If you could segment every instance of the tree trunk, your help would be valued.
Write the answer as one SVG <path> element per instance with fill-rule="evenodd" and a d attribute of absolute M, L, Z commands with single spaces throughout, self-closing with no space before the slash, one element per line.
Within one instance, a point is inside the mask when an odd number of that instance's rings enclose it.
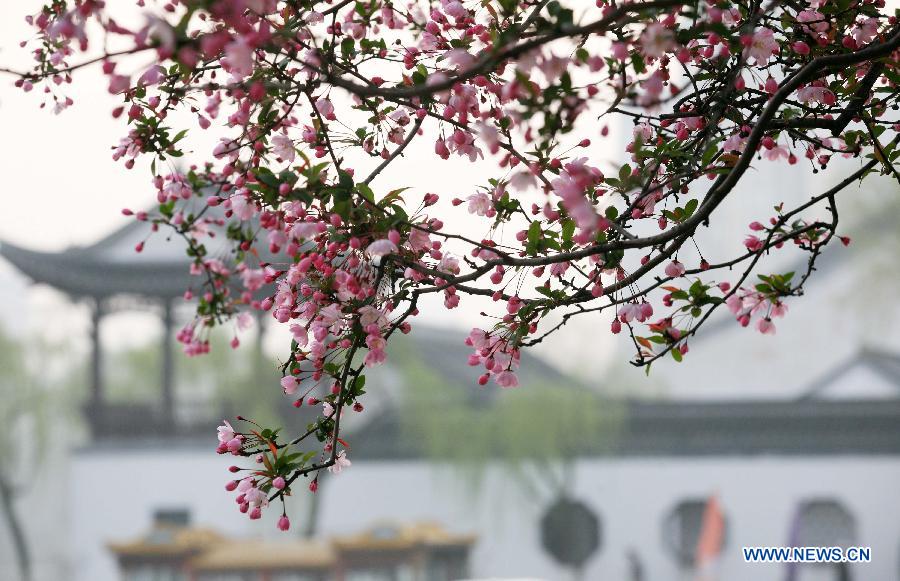
<path fill-rule="evenodd" d="M 320 502 L 319 498 L 322 493 L 322 488 L 323 478 L 319 474 L 319 489 L 314 493 L 308 495 L 309 499 L 309 506 L 306 521 L 303 528 L 303 537 L 307 539 L 311 539 L 315 537 L 317 533 L 320 508 Z"/>
<path fill-rule="evenodd" d="M 12 485 L 0 474 L 0 506 L 2 508 L 7 527 L 10 532 L 13 544 L 17 562 L 20 572 L 20 577 L 22 581 L 31 581 L 31 562 L 29 550 L 21 524 L 14 507 L 14 493 Z"/>

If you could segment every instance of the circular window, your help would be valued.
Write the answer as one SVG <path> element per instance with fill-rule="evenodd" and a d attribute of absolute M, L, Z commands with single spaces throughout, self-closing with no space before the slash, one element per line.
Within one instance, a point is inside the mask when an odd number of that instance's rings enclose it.
<path fill-rule="evenodd" d="M 562 564 L 573 567 L 581 567 L 600 548 L 602 535 L 600 519 L 587 505 L 580 501 L 562 498 L 548 508 L 541 520 L 541 538 L 545 550 Z"/>

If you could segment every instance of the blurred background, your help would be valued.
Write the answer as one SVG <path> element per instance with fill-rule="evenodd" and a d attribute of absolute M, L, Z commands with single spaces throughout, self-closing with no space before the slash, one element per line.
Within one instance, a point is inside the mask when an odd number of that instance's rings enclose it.
<path fill-rule="evenodd" d="M 224 490 L 229 460 L 215 455 L 215 424 L 236 414 L 297 427 L 309 420 L 279 393 L 276 366 L 287 345 L 285 334 L 262 317 L 234 351 L 228 345 L 235 330 L 221 329 L 208 356 L 187 360 L 174 343 L 174 334 L 191 316 L 191 305 L 180 298 L 189 281 L 183 247 L 160 236 L 150 238 L 141 256 L 132 250 L 149 232 L 120 216 L 120 208 L 150 209 L 154 198 L 147 166 L 128 171 L 109 159 L 123 129 L 108 113 L 116 103 L 97 72 L 85 71 L 66 92 L 76 104 L 58 116 L 38 107 L 42 96 L 21 94 L 5 78 L 0 86 L 0 168 L 4 177 L 0 195 L 0 418 L 5 438 L 0 450 L 0 579 L 14 581 L 243 581 L 520 579 L 650 581 L 699 579 L 744 580 L 900 580 L 900 311 L 897 304 L 900 197 L 897 183 L 878 178 L 843 193 L 843 230 L 855 243 L 826 250 L 802 300 L 793 300 L 774 337 L 740 327 L 726 312 L 710 321 L 682 364 L 659 361 L 649 375 L 628 365 L 629 345 L 608 333 L 609 318 L 576 319 L 557 337 L 523 356 L 520 389 L 478 388 L 463 340 L 484 306 L 474 301 L 450 313 L 434 308 L 389 350 L 389 363 L 370 373 L 364 412 L 346 427 L 354 465 L 340 476 L 324 475 L 317 495 L 298 494 L 291 504 L 292 530 L 279 534 L 272 519 L 249 522 Z M 724 256 L 738 248 L 749 221 L 767 216 L 776 201 L 797 202 L 836 183 L 853 161 L 842 161 L 825 174 L 764 162 L 722 208 L 718 231 L 702 234 L 704 246 Z M 411 151 L 399 169 L 384 174 L 384 188 L 420 184 L 445 198 L 467 193 L 493 173 L 491 163 L 438 162 L 426 151 Z M 741 546 L 871 546 L 872 563 L 845 566 L 744 564 Z M 22 17 L 42 3 L 25 0 L 0 6 L 0 63 L 26 69 L 30 56 L 16 44 L 30 36 Z M 631 128 L 612 126 L 612 137 L 590 153 L 614 165 Z M 787 251 L 772 257 L 766 272 L 803 271 L 807 257 Z M 462 213 L 448 218 L 449 227 L 471 228 Z M 199 137 L 195 160 L 212 148 Z"/>

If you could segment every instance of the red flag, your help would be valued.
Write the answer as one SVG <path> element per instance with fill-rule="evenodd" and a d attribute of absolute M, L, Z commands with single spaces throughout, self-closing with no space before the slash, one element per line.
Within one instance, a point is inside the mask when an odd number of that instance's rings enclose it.
<path fill-rule="evenodd" d="M 717 497 L 714 493 L 708 500 L 704 512 L 695 555 L 695 568 L 698 580 L 711 580 L 712 570 L 722 549 L 724 534 L 724 518 Z"/>

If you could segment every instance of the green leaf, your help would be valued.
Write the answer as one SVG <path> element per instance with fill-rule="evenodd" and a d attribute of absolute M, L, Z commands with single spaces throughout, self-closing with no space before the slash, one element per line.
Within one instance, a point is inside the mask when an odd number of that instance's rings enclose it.
<path fill-rule="evenodd" d="M 691 216 L 697 208 L 699 204 L 699 199 L 691 199 L 686 203 L 684 210 L 684 218 L 687 218 Z"/>
<path fill-rule="evenodd" d="M 563 223 L 562 228 L 562 238 L 563 242 L 567 245 L 571 245 L 576 226 L 574 221 L 570 219 L 566 219 Z"/>
<path fill-rule="evenodd" d="M 701 166 L 704 167 L 708 166 L 719 149 L 718 143 L 713 143 L 705 150 L 702 156 Z"/>
<path fill-rule="evenodd" d="M 540 224 L 538 221 L 533 221 L 529 227 L 527 234 L 527 238 L 529 243 L 535 245 L 541 240 L 541 234 L 542 232 Z"/>

